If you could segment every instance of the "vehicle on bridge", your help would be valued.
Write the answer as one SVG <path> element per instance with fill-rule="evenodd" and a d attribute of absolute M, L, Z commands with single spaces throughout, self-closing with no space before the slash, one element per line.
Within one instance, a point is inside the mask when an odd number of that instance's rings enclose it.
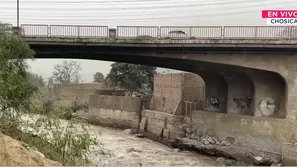
<path fill-rule="evenodd" d="M 183 31 L 179 30 L 175 30 L 173 31 L 169 31 L 167 35 L 161 35 L 161 37 L 164 36 L 166 40 L 167 39 L 175 39 L 173 38 L 182 39 L 197 39 L 193 36 L 190 36 L 186 33 Z"/>
<path fill-rule="evenodd" d="M 168 34 L 160 34 L 161 39 L 162 38 L 169 39 L 196 39 L 196 37 L 192 36 L 190 36 L 186 33 L 183 31 L 179 30 L 175 30 L 173 31 L 169 31 Z M 139 39 L 152 39 L 155 37 L 148 35 L 140 35 L 135 38 Z"/>

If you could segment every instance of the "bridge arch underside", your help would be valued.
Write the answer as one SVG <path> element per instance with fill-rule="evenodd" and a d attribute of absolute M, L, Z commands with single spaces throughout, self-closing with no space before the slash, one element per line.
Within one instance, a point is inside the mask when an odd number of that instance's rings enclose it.
<path fill-rule="evenodd" d="M 260 117 L 270 117 L 285 118 L 287 114 L 286 108 L 287 104 L 287 86 L 286 82 L 282 76 L 274 72 L 244 67 L 222 64 L 191 60 L 172 58 L 168 58 L 153 56 L 119 55 L 83 53 L 62 53 L 58 54 L 50 52 L 40 55 L 37 50 L 36 54 L 36 58 L 56 58 L 87 59 L 112 61 L 148 65 L 191 72 L 197 74 L 204 80 L 205 86 L 205 90 L 204 111 L 209 112 L 215 112 L 233 114 L 246 115 Z"/>

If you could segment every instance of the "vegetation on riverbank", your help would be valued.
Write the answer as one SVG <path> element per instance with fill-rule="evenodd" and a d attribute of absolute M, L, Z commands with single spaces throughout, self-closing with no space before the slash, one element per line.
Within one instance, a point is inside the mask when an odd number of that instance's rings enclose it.
<path fill-rule="evenodd" d="M 0 24 L 0 84 L 0 132 L 27 143 L 29 146 L 37 148 L 41 152 L 48 158 L 61 162 L 64 165 L 86 165 L 90 164 L 87 155 L 90 151 L 90 145 L 101 145 L 98 139 L 91 137 L 87 125 L 81 124 L 75 125 L 75 121 L 71 119 L 73 109 L 60 106 L 58 107 L 52 107 L 53 112 L 47 112 L 47 106 L 51 104 L 41 103 L 41 106 L 32 103 L 33 95 L 38 91 L 36 86 L 29 82 L 27 59 L 33 59 L 34 51 L 30 49 L 29 45 L 24 42 L 21 38 L 12 34 L 8 31 L 10 28 L 3 24 Z M 32 113 L 39 113 L 37 112 L 46 113 L 42 116 L 31 120 L 24 120 L 23 118 L 29 115 L 32 119 L 33 117 Z M 66 126 L 62 125 L 59 118 L 65 118 L 71 120 Z"/>

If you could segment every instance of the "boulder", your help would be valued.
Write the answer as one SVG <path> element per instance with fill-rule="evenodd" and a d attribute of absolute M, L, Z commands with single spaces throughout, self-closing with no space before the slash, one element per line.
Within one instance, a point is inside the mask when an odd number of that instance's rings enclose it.
<path fill-rule="evenodd" d="M 30 150 L 24 146 L 18 141 L 10 137 L 3 134 L 0 134 L 0 165 L 3 166 L 63 166 L 63 165 L 57 162 L 44 158 L 41 153 L 39 153 Z"/>
<path fill-rule="evenodd" d="M 134 130 L 130 129 L 128 129 L 124 130 L 125 133 L 130 134 L 134 134 L 135 133 Z"/>
<path fill-rule="evenodd" d="M 223 157 L 219 157 L 215 160 L 221 165 L 225 165 L 225 163 L 226 159 Z"/>

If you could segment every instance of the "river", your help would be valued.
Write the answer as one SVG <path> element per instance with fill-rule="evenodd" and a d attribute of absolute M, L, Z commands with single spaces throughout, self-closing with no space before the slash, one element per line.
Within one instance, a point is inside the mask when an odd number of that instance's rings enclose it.
<path fill-rule="evenodd" d="M 188 151 L 178 151 L 175 149 L 170 148 L 157 142 L 144 138 L 140 138 L 121 130 L 118 130 L 100 126 L 96 126 L 90 125 L 90 132 L 92 136 L 96 136 L 103 144 L 104 148 L 110 152 L 110 155 L 101 156 L 100 152 L 101 148 L 97 146 L 92 146 L 90 155 L 89 153 L 89 158 L 94 164 L 101 165 L 111 165 L 138 166 L 140 163 L 145 166 L 217 166 L 219 165 L 215 157 L 203 155 Z M 67 122 L 68 121 L 62 120 L 64 126 L 66 126 Z M 25 120 L 29 120 L 27 118 L 23 117 Z"/>

